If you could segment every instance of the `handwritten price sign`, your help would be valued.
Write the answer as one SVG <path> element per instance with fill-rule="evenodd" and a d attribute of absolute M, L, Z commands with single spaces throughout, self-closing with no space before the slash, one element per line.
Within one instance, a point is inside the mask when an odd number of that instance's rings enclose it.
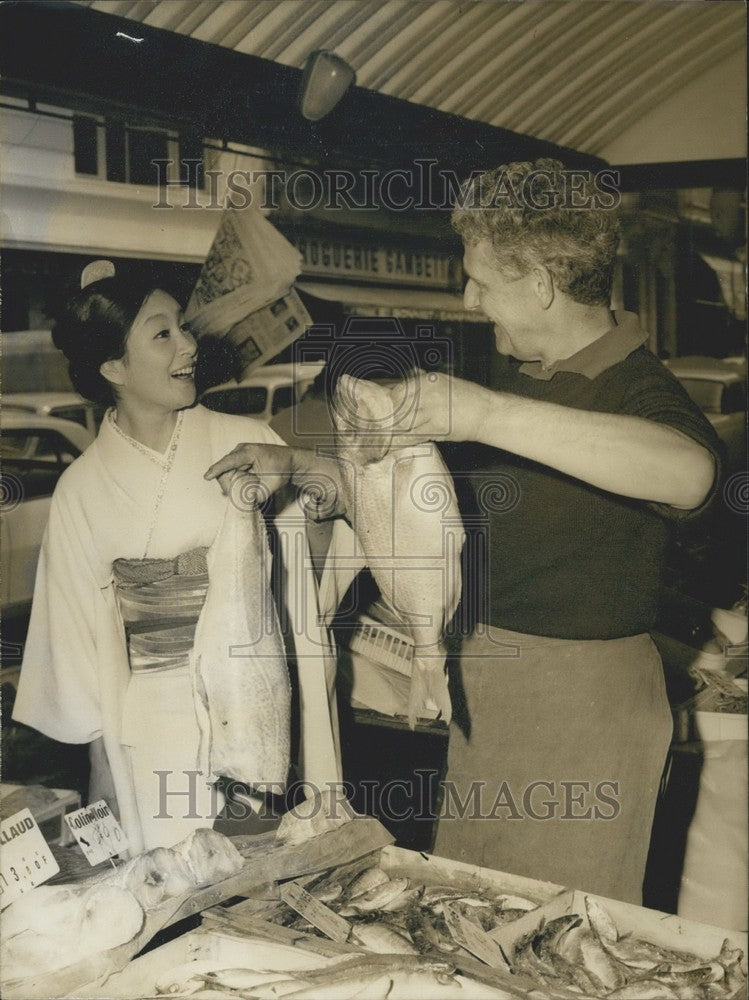
<path fill-rule="evenodd" d="M 99 800 L 86 807 L 66 814 L 64 818 L 72 834 L 89 862 L 93 866 L 118 854 L 128 847 L 127 840 L 118 822 L 104 800 Z"/>
<path fill-rule="evenodd" d="M 59 872 L 59 866 L 53 855 L 29 809 L 25 808 L 0 823 L 0 908 L 4 908 L 24 893 L 45 881 Z"/>

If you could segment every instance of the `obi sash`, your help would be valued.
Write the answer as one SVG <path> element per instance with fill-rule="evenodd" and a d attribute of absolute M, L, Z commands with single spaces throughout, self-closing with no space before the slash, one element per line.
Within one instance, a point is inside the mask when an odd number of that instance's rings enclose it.
<path fill-rule="evenodd" d="M 208 575 L 206 559 L 207 547 L 200 547 L 181 554 L 173 559 L 116 559 L 113 564 L 115 590 L 124 626 L 130 666 L 133 672 L 170 670 L 188 665 L 198 619 L 205 600 L 208 586 Z"/>

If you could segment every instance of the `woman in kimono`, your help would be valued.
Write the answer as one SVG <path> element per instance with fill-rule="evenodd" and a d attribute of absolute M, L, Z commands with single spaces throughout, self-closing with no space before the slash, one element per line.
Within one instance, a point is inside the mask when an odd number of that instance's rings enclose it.
<path fill-rule="evenodd" d="M 55 491 L 40 556 L 31 618 L 13 717 L 58 741 L 90 745 L 91 775 L 89 802 L 105 798 L 119 816 L 131 853 L 177 842 L 197 826 L 210 826 L 223 805 L 222 797 L 197 766 L 198 733 L 188 659 L 208 582 L 205 552 L 216 536 L 227 502 L 218 483 L 204 480 L 203 472 L 241 440 L 282 445 L 276 434 L 256 419 L 219 414 L 195 405 L 196 341 L 183 322 L 179 304 L 163 291 L 109 275 L 86 286 L 70 302 L 54 333 L 55 344 L 66 354 L 74 387 L 85 397 L 109 406 L 96 441 L 64 472 Z"/>

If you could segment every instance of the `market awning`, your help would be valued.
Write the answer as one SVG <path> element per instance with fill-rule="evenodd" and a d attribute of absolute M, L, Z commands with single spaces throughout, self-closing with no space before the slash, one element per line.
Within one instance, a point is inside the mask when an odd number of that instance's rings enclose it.
<path fill-rule="evenodd" d="M 488 322 L 482 314 L 464 310 L 462 295 L 439 290 L 432 290 L 370 286 L 302 281 L 296 285 L 303 293 L 332 302 L 339 302 L 356 314 L 380 316 L 390 315 L 402 318 L 441 319 L 459 322 L 484 323 Z"/>

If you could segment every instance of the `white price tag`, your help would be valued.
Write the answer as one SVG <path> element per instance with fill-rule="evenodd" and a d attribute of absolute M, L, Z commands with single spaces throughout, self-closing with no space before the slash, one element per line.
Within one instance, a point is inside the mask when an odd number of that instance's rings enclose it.
<path fill-rule="evenodd" d="M 7 906 L 21 895 L 58 873 L 60 869 L 36 822 L 29 809 L 25 808 L 0 823 L 0 908 Z"/>
<path fill-rule="evenodd" d="M 290 882 L 280 887 L 279 894 L 281 899 L 324 934 L 335 941 L 343 942 L 347 941 L 351 931 L 351 925 L 331 909 L 314 897 L 296 882 Z"/>
<path fill-rule="evenodd" d="M 117 820 L 104 800 L 100 800 L 85 807 L 66 814 L 64 819 L 88 861 L 93 866 L 122 852 L 128 846 L 126 838 Z"/>

